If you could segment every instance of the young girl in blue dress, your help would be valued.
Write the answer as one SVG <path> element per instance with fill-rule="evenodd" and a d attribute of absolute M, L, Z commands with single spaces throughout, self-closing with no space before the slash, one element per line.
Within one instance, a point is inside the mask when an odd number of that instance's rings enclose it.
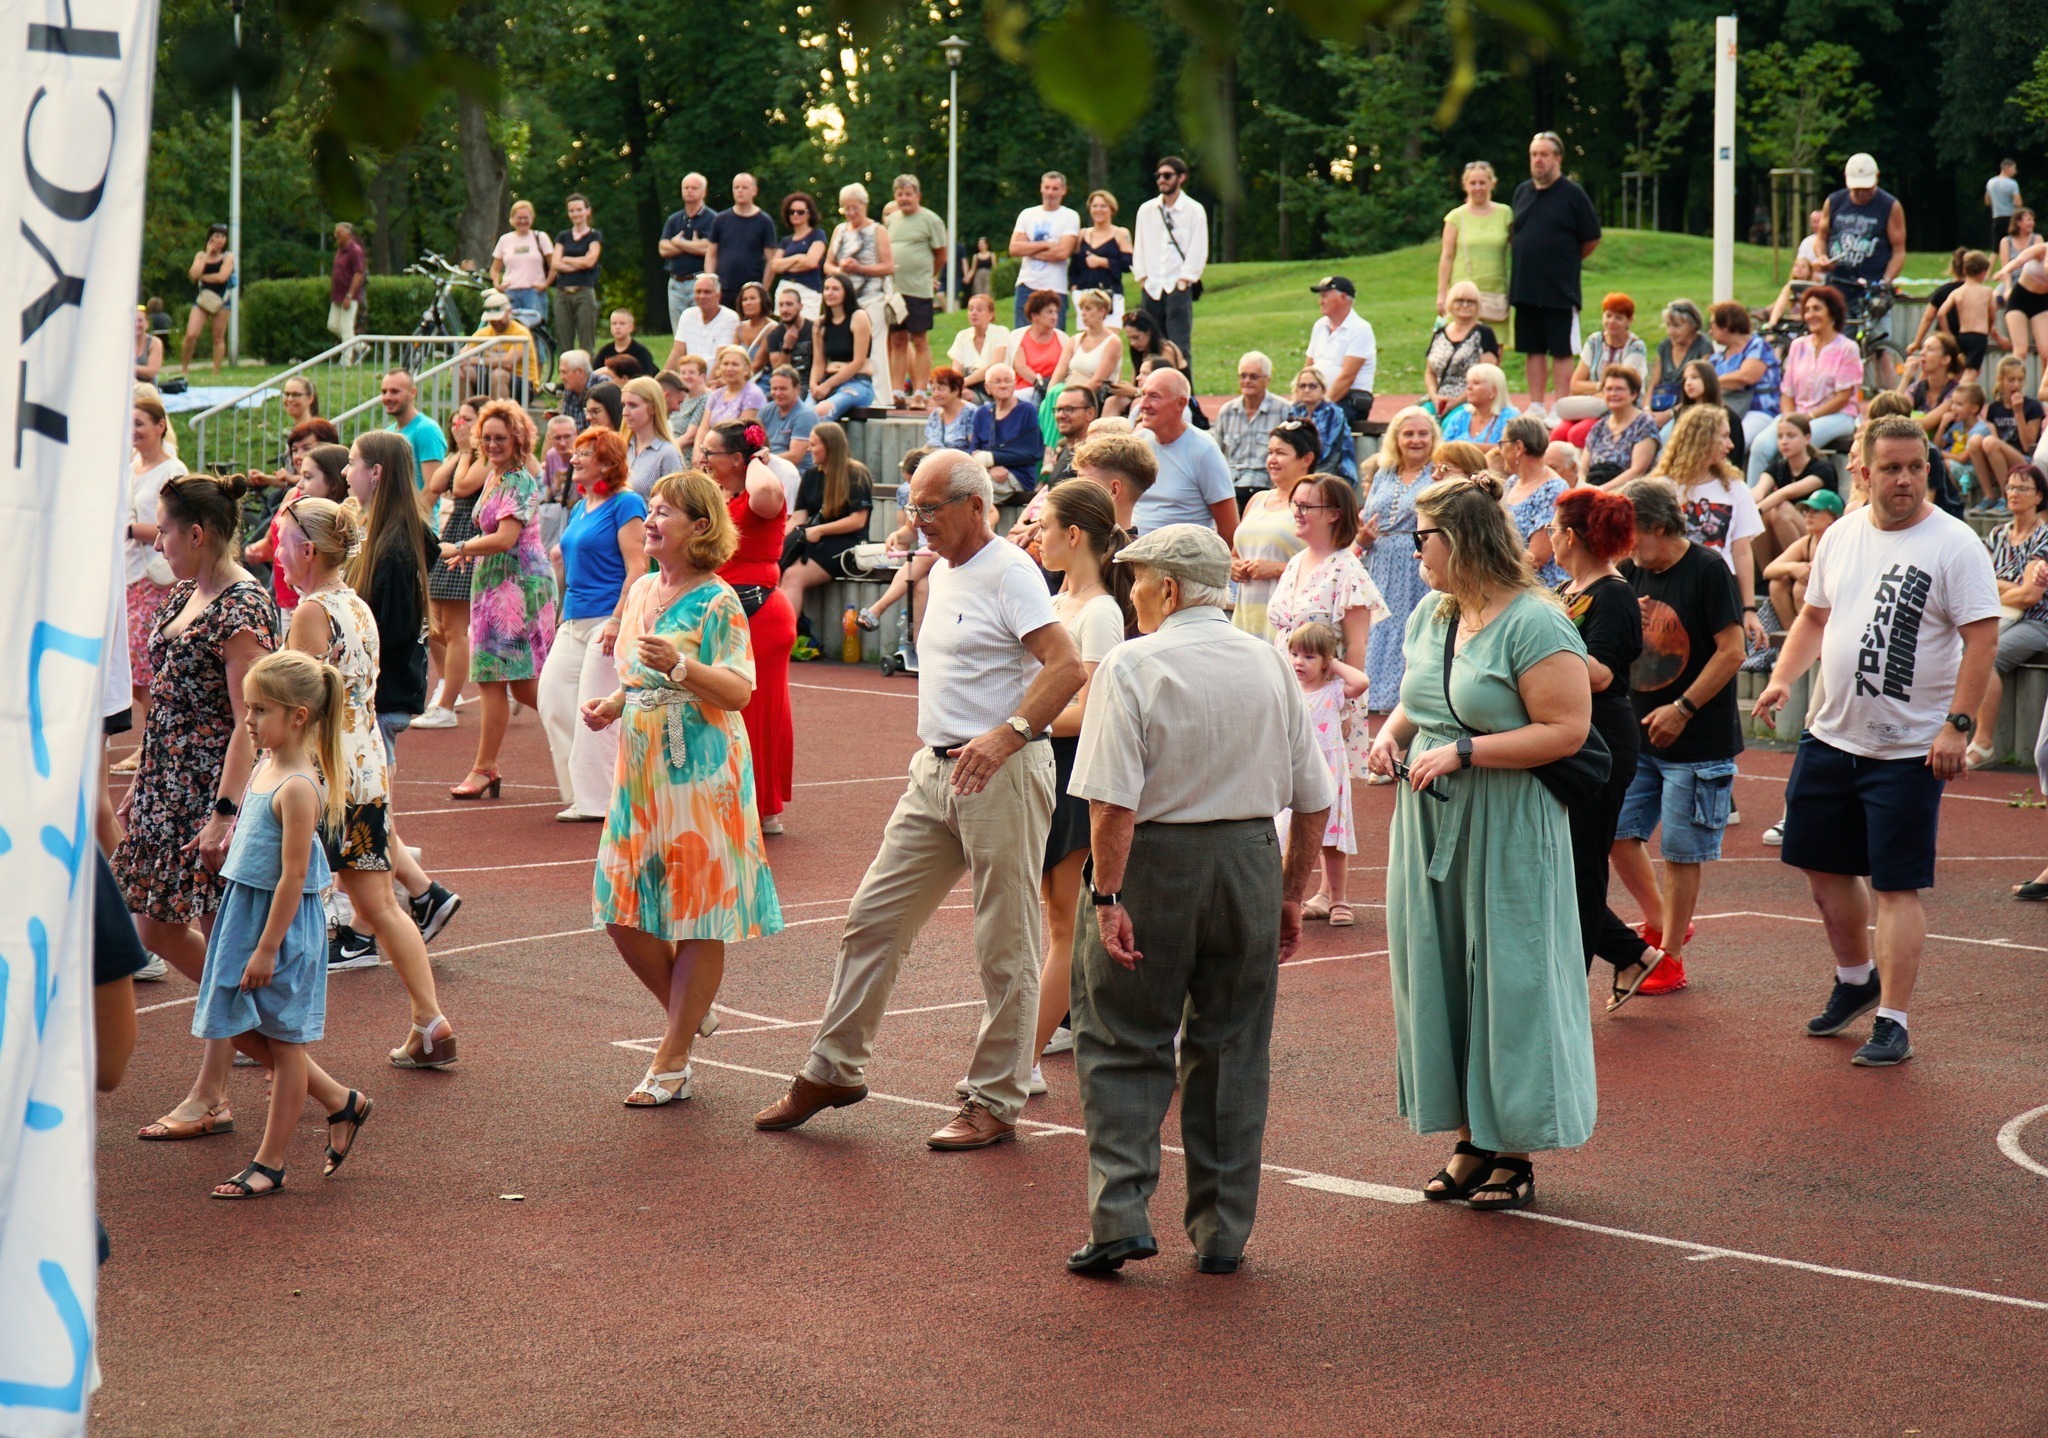
<path fill-rule="evenodd" d="M 272 1195 L 284 1186 L 286 1149 L 309 1092 L 330 1114 L 325 1174 L 338 1170 L 373 1105 L 310 1061 L 305 1046 L 324 1037 L 327 949 L 322 892 L 333 882 L 321 834 L 338 830 L 345 801 L 341 736 L 347 698 L 340 671 L 301 652 L 285 651 L 267 655 L 249 670 L 245 681 L 246 723 L 261 759 L 250 780 L 221 873 L 225 889 L 209 941 L 192 1030 L 201 1039 L 228 1039 L 274 1073 L 263 1141 L 248 1168 L 212 1189 L 214 1199 L 244 1199 Z"/>

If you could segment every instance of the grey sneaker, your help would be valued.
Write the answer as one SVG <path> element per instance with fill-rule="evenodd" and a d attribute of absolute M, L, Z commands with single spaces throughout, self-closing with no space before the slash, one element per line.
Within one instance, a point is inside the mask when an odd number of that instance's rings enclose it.
<path fill-rule="evenodd" d="M 1074 1047 L 1074 1036 L 1071 1028 L 1066 1025 L 1059 1025 L 1042 1050 L 1042 1056 L 1049 1056 L 1072 1051 Z"/>
<path fill-rule="evenodd" d="M 163 958 L 154 954 L 149 954 L 147 963 L 131 977 L 137 981 L 161 982 L 167 980 L 169 969 L 167 963 Z"/>
<path fill-rule="evenodd" d="M 1810 1036 L 1823 1037 L 1836 1035 L 1858 1018 L 1878 1006 L 1881 999 L 1881 980 L 1874 974 L 1862 984 L 1849 984 L 1836 979 L 1823 1013 L 1808 1021 L 1806 1029 Z"/>
<path fill-rule="evenodd" d="M 1860 1047 L 1852 1058 L 1853 1065 L 1870 1067 L 1893 1066 L 1911 1058 L 1913 1053 L 1906 1027 L 1891 1019 L 1880 1016 L 1875 1020 L 1871 1039 Z"/>

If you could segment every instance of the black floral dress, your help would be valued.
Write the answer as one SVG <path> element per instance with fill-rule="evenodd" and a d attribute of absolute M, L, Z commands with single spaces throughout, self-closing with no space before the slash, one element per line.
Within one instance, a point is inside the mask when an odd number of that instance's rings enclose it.
<path fill-rule="evenodd" d="M 210 819 L 225 756 L 236 725 L 227 685 L 225 649 L 234 634 L 251 632 L 267 652 L 277 647 L 279 614 L 269 593 L 252 578 L 231 583 L 175 638 L 163 632 L 190 600 L 196 582 L 181 581 L 167 595 L 148 641 L 153 670 L 141 761 L 134 783 L 125 836 L 111 863 L 130 912 L 167 923 L 193 924 L 219 906 L 222 880 L 202 866 L 196 850 L 184 851 Z"/>

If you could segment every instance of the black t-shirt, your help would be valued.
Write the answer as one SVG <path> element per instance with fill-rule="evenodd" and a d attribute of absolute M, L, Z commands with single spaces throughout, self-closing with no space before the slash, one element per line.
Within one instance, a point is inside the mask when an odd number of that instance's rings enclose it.
<path fill-rule="evenodd" d="M 836 515 L 823 513 L 825 478 L 821 470 L 814 466 L 806 466 L 800 475 L 799 488 L 794 509 L 806 513 L 809 524 L 832 522 L 856 511 L 872 511 L 871 480 L 864 466 L 853 467 L 848 477 L 848 504 L 845 510 Z M 852 538 L 863 540 L 864 536 L 857 532 Z"/>
<path fill-rule="evenodd" d="M 1512 262 L 1510 297 L 1513 303 L 1572 310 L 1581 304 L 1580 275 L 1583 245 L 1600 238 L 1602 230 L 1592 203 L 1578 184 L 1563 178 L 1540 190 L 1532 181 L 1523 181 L 1513 194 L 1510 240 Z"/>
<path fill-rule="evenodd" d="M 1641 604 L 1642 649 L 1629 673 L 1631 700 L 1638 721 L 1686 693 L 1715 653 L 1715 636 L 1731 626 L 1740 626 L 1742 614 L 1734 579 L 1724 561 L 1715 553 L 1692 543 L 1675 565 L 1659 573 L 1630 562 L 1622 570 Z M 1666 762 L 1695 763 L 1731 759 L 1743 749 L 1736 699 L 1736 679 L 1732 674 L 1721 690 L 1705 702 L 1670 749 L 1657 749 L 1644 740 L 1646 751 Z"/>
<path fill-rule="evenodd" d="M 599 348 L 594 357 L 594 366 L 602 368 L 606 360 L 616 355 L 631 356 L 641 367 L 641 375 L 652 378 L 659 372 L 652 353 L 636 339 L 630 340 L 623 349 L 618 348 L 614 342 L 608 339 Z"/>
<path fill-rule="evenodd" d="M 560 253 L 568 257 L 581 258 L 587 255 L 592 244 L 603 244 L 603 233 L 595 229 L 588 230 L 580 240 L 575 238 L 571 229 L 564 229 L 554 235 L 554 243 Z M 560 289 L 597 287 L 602 269 L 601 263 L 588 269 L 556 271 L 555 288 Z"/>
<path fill-rule="evenodd" d="M 812 324 L 800 320 L 792 325 L 775 324 L 768 332 L 763 354 L 781 353 L 787 356 L 786 363 L 795 369 L 799 376 L 799 394 L 806 393 L 809 386 L 814 329 Z"/>
<path fill-rule="evenodd" d="M 711 224 L 708 235 L 717 247 L 718 278 L 722 293 L 733 294 L 745 283 L 762 281 L 766 271 L 765 251 L 777 248 L 778 234 L 774 219 L 763 210 L 744 217 L 729 209 L 718 214 Z"/>
<path fill-rule="evenodd" d="M 1569 585 L 1560 586 L 1560 594 L 1590 656 L 1611 670 L 1614 678 L 1607 688 L 1592 694 L 1592 722 L 1604 735 L 1627 731 L 1638 722 L 1630 701 L 1630 674 L 1644 647 L 1641 607 L 1629 582 L 1610 576 L 1597 580 L 1578 595 L 1569 594 Z"/>
<path fill-rule="evenodd" d="M 1782 454 L 1774 455 L 1767 465 L 1766 472 L 1774 482 L 1774 489 L 1780 489 L 1809 478 L 1819 477 L 1822 489 L 1840 492 L 1840 477 L 1831 459 L 1824 453 L 1809 451 L 1807 467 L 1797 474 L 1792 473 L 1788 462 Z"/>
<path fill-rule="evenodd" d="M 681 238 L 695 241 L 709 239 L 717 212 L 707 206 L 702 206 L 693 217 L 683 210 L 671 213 L 665 221 L 660 236 L 662 240 Z M 673 278 L 688 280 L 704 272 L 704 255 L 684 252 L 662 260 L 663 268 Z"/>
<path fill-rule="evenodd" d="M 93 897 L 94 909 L 93 982 L 98 987 L 131 976 L 147 965 L 148 957 L 140 941 L 121 889 L 105 858 L 94 845 L 95 876 Z"/>
<path fill-rule="evenodd" d="M 374 709 L 379 713 L 421 714 L 426 708 L 428 667 L 427 618 L 423 601 L 424 585 L 413 561 L 393 546 L 385 548 L 372 569 L 369 592 L 363 596 L 377 625 L 380 646 L 379 667 L 374 696 Z M 419 562 L 430 568 L 439 551 L 434 534 L 427 532 Z"/>
<path fill-rule="evenodd" d="M 2038 424 L 2043 418 L 2043 406 L 2035 399 L 2023 396 L 2019 410 L 2010 409 L 2000 400 L 1994 399 L 1988 404 L 1984 417 L 2004 442 L 2016 448 L 2026 449 L 2021 442 L 2019 427 L 2022 417 L 2028 423 Z"/>

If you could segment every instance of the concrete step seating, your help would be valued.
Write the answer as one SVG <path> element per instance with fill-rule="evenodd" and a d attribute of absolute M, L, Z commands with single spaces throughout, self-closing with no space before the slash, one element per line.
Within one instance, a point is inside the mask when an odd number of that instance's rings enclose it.
<path fill-rule="evenodd" d="M 2011 765 L 2032 773 L 2034 748 L 2044 709 L 2048 707 L 2048 664 L 2023 664 L 2007 680 L 1991 742 L 1999 765 Z M 1810 694 L 1810 673 L 1793 684 L 1775 729 L 1749 717 L 1752 705 L 1771 680 L 1768 672 L 1741 671 L 1737 677 L 1737 701 L 1747 737 L 1795 744 L 1807 722 Z"/>

